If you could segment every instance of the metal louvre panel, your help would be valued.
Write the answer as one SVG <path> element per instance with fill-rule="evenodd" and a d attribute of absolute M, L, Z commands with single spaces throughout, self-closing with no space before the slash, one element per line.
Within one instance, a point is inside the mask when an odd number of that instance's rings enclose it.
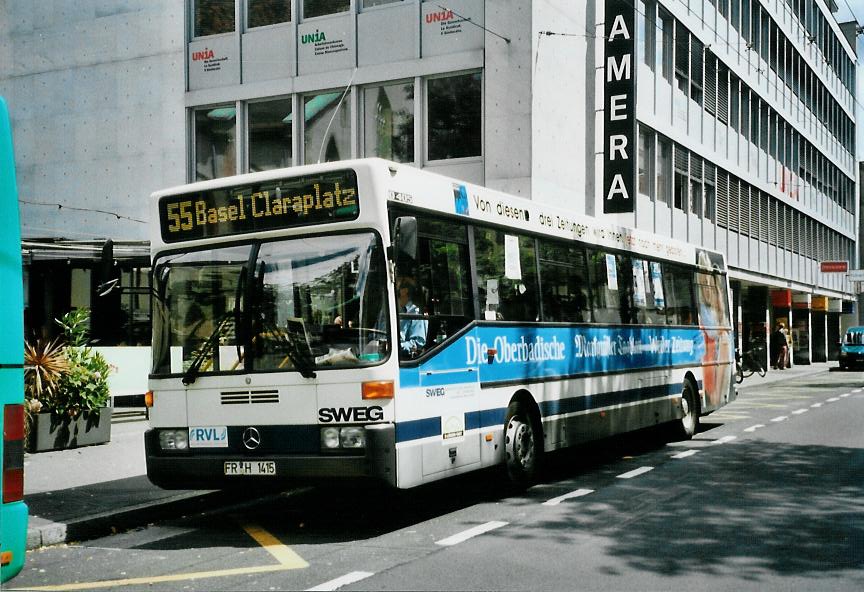
<path fill-rule="evenodd" d="M 688 151 L 678 145 L 675 145 L 675 169 L 686 174 L 688 170 Z"/>
<path fill-rule="evenodd" d="M 279 403 L 279 395 L 278 390 L 268 390 L 266 391 L 233 391 L 220 393 L 220 400 L 222 405 L 254 404 L 263 403 Z"/>
<path fill-rule="evenodd" d="M 702 180 L 703 176 L 703 159 L 695 155 L 691 155 L 690 162 L 690 175 L 691 179 L 698 180 Z"/>
<path fill-rule="evenodd" d="M 716 191 L 717 199 L 717 224 L 722 227 L 730 227 L 729 221 L 730 199 L 729 192 L 730 194 L 729 178 L 727 173 L 721 171 L 717 177 L 717 187 Z"/>
<path fill-rule="evenodd" d="M 709 114 L 716 115 L 717 105 L 717 58 L 708 50 L 705 59 L 704 88 L 704 105 L 705 109 Z"/>
<path fill-rule="evenodd" d="M 769 233 L 768 238 L 768 242 L 773 245 L 778 246 L 778 232 L 781 231 L 781 226 L 783 221 L 779 216 L 779 203 L 775 200 L 771 198 L 769 211 L 770 215 L 768 222 L 768 229 Z"/>
<path fill-rule="evenodd" d="M 758 239 L 764 242 L 769 242 L 769 208 L 770 204 L 768 196 L 766 193 L 760 191 L 759 194 L 758 223 Z"/>
<path fill-rule="evenodd" d="M 728 123 L 728 117 L 729 107 L 728 103 L 729 93 L 729 69 L 722 65 L 718 68 L 717 91 L 717 119 L 723 123 Z"/>
<path fill-rule="evenodd" d="M 750 205 L 750 197 L 749 195 L 750 187 L 745 184 L 740 187 L 739 202 L 735 204 L 736 210 L 739 214 L 740 218 L 740 232 L 745 235 L 750 236 L 750 214 L 751 210 Z"/>

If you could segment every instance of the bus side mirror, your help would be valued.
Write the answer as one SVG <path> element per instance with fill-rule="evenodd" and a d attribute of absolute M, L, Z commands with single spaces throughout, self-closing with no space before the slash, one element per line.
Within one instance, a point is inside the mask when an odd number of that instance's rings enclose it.
<path fill-rule="evenodd" d="M 394 253 L 394 258 L 398 265 L 410 260 L 411 262 L 416 261 L 417 255 L 417 219 L 412 216 L 404 216 L 396 219 L 394 225 L 393 239 Z"/>

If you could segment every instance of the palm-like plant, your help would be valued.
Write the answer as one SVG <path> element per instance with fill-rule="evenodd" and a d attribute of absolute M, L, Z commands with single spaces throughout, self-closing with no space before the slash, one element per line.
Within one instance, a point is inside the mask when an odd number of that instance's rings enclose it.
<path fill-rule="evenodd" d="M 67 372 L 70 366 L 67 358 L 64 354 L 62 342 L 58 339 L 52 340 L 38 340 L 34 343 L 25 343 L 25 394 L 28 411 L 37 413 L 44 403 L 49 402 L 56 391 L 63 373 Z"/>

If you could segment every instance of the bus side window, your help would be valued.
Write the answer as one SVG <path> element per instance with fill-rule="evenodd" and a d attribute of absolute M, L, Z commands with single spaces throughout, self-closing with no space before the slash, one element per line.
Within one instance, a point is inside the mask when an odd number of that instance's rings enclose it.
<path fill-rule="evenodd" d="M 669 324 L 678 325 L 691 325 L 696 323 L 696 317 L 694 313 L 694 299 L 693 288 L 694 280 L 692 271 L 673 264 L 662 263 L 664 287 L 667 303 L 667 316 Z"/>
<path fill-rule="evenodd" d="M 506 234 L 492 229 L 474 227 L 474 234 L 479 302 L 481 306 L 481 320 L 539 321 L 539 309 L 535 247 L 535 241 L 531 238 L 511 234 L 509 240 Z M 513 249 L 509 256 L 519 258 L 507 261 L 508 249 Z"/>
<path fill-rule="evenodd" d="M 580 247 L 574 247 L 567 244 L 538 239 L 541 294 L 543 306 L 543 320 L 549 322 L 589 322 L 590 316 L 588 289 L 588 273 L 584 250 Z"/>

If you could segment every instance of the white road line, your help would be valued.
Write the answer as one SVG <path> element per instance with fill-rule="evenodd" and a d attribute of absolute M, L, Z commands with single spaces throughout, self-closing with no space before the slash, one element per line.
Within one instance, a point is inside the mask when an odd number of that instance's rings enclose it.
<path fill-rule="evenodd" d="M 568 493 L 548 500 L 541 505 L 548 506 L 555 506 L 568 499 L 585 496 L 594 492 L 594 490 L 588 489 L 579 489 Z"/>
<path fill-rule="evenodd" d="M 862 389 L 858 388 L 860 389 L 855 389 L 851 392 L 855 393 L 858 393 L 862 391 Z"/>
<path fill-rule="evenodd" d="M 624 479 L 630 479 L 648 472 L 652 470 L 655 467 L 644 466 L 619 475 L 618 474 L 617 478 Z"/>
<path fill-rule="evenodd" d="M 809 411 L 810 410 L 805 408 L 803 409 L 798 409 L 792 412 L 793 415 L 800 415 Z"/>
<path fill-rule="evenodd" d="M 723 437 L 722 437 L 712 442 L 710 445 L 721 445 L 731 441 L 737 439 L 737 436 L 732 435 L 728 435 Z"/>
<path fill-rule="evenodd" d="M 750 432 L 751 433 L 760 428 L 762 428 L 767 427 L 763 424 L 756 424 L 756 425 L 746 428 L 742 431 L 746 432 Z"/>
<path fill-rule="evenodd" d="M 788 416 L 779 416 L 770 420 L 770 421 L 775 422 L 780 422 L 784 421 L 788 419 Z"/>
<path fill-rule="evenodd" d="M 435 544 L 443 546 L 452 546 L 474 537 L 504 526 L 508 524 L 507 522 L 495 521 L 491 521 L 484 524 L 482 524 L 436 542 Z"/>
<path fill-rule="evenodd" d="M 824 404 L 820 403 L 815 403 L 810 405 L 811 408 L 818 408 L 822 406 Z"/>
<path fill-rule="evenodd" d="M 375 573 L 358 571 L 357 572 L 353 572 L 308 589 L 308 592 L 325 592 L 337 590 L 343 586 L 351 584 L 367 578 L 373 575 Z"/>
<path fill-rule="evenodd" d="M 840 400 L 838 397 L 834 397 L 827 399 L 826 402 L 833 403 L 831 402 L 836 402 Z"/>
<path fill-rule="evenodd" d="M 852 393 L 845 393 L 838 396 L 841 398 L 845 398 L 849 397 Z"/>
<path fill-rule="evenodd" d="M 672 456 L 672 458 L 677 459 L 682 459 L 694 455 L 698 453 L 698 450 L 695 450 L 691 449 L 676 454 Z"/>

